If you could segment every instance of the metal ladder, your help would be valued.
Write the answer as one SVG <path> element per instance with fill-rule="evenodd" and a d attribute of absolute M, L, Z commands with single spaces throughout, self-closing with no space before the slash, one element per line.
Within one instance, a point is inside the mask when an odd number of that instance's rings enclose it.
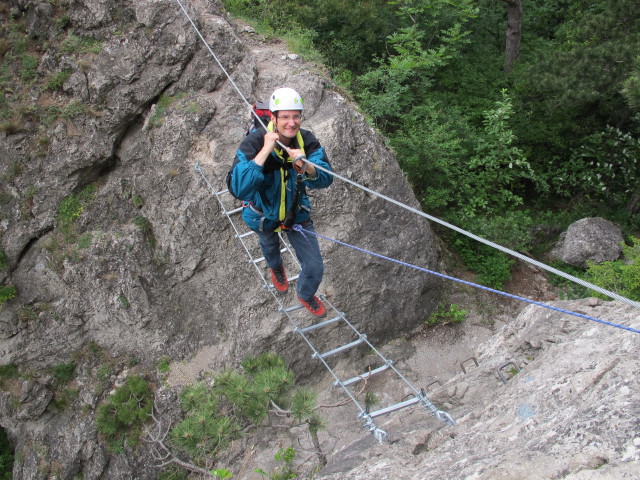
<path fill-rule="evenodd" d="M 307 314 L 296 321 L 295 312 L 302 310 L 306 313 L 303 306 L 296 301 L 294 306 L 286 306 L 265 274 L 266 268 L 262 265 L 265 261 L 264 257 L 254 257 L 248 242 L 252 236 L 256 239 L 254 243 L 258 246 L 257 237 L 253 231 L 247 228 L 242 220 L 238 222 L 242 227 L 238 226 L 233 218 L 242 212 L 243 207 L 234 207 L 228 203 L 238 202 L 229 193 L 227 189 L 218 191 L 212 186 L 200 164 L 196 162 L 195 169 L 202 177 L 219 204 L 223 215 L 227 217 L 250 262 L 256 269 L 266 289 L 271 293 L 278 306 L 278 310 L 284 314 L 292 324 L 294 332 L 300 335 L 312 351 L 312 357 L 321 361 L 334 379 L 333 386 L 340 387 L 359 410 L 358 416 L 364 423 L 364 427 L 374 434 L 375 438 L 382 443 L 387 437 L 386 432 L 375 425 L 374 419 L 414 405 L 421 405 L 439 420 L 451 425 L 456 424 L 450 414 L 435 407 L 428 399 L 423 389 L 417 390 L 393 364 L 392 360 L 387 358 L 367 340 L 367 336 L 359 332 L 343 313 L 336 309 L 326 296 L 320 293 L 317 294 L 327 308 L 328 319 L 311 325 L 301 326 L 311 316 Z M 371 411 L 358 400 L 355 393 L 350 388 L 385 371 L 393 372 L 400 383 L 409 389 L 412 398 Z M 380 365 L 374 369 L 345 380 L 341 380 L 329 363 L 329 358 L 360 345 L 365 346 L 376 355 Z M 321 353 L 312 340 L 312 333 L 329 326 L 341 326 L 350 332 L 351 341 Z M 285 263 L 293 264 L 300 271 L 300 265 L 290 245 L 280 232 L 280 240 L 283 247 L 280 252 L 286 255 Z M 295 281 L 299 275 L 289 277 L 289 282 Z"/>

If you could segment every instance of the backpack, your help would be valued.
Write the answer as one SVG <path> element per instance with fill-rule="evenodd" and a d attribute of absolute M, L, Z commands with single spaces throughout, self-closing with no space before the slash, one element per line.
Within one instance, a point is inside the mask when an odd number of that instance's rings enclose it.
<path fill-rule="evenodd" d="M 265 130 L 258 120 L 259 117 L 265 127 L 266 127 L 270 121 L 271 111 L 270 111 L 268 102 L 258 101 L 253 104 L 253 112 L 251 115 L 251 120 L 247 129 L 245 136 L 259 129 Z M 232 173 L 239 160 L 238 156 L 236 155 L 230 169 L 227 173 L 226 178 L 226 182 L 228 191 L 235 199 L 242 200 L 234 192 L 232 188 Z"/>

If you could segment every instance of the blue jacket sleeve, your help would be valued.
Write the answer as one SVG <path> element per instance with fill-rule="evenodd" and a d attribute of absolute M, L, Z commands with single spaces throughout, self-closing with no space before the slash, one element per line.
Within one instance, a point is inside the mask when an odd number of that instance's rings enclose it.
<path fill-rule="evenodd" d="M 262 147 L 259 136 L 252 134 L 244 138 L 236 153 L 236 157 L 237 163 L 233 169 L 232 178 L 232 186 L 233 190 L 239 198 L 247 201 L 251 201 L 264 182 L 264 178 L 263 167 L 256 164 L 253 160 Z"/>

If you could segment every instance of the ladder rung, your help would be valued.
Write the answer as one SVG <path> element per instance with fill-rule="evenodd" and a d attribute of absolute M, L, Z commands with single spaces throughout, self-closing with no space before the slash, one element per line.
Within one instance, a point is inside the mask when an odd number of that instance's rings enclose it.
<path fill-rule="evenodd" d="M 299 275 L 294 275 L 296 276 L 289 277 L 288 280 L 290 282 L 292 282 L 298 279 L 299 277 Z M 273 289 L 276 287 L 272 284 L 271 284 L 267 286 L 269 289 Z"/>
<path fill-rule="evenodd" d="M 241 239 L 254 234 L 256 233 L 252 230 L 250 230 L 242 234 L 237 234 L 236 237 L 237 238 Z"/>
<path fill-rule="evenodd" d="M 356 383 L 376 374 L 380 373 L 386 370 L 391 366 L 388 363 L 371 371 L 352 378 L 346 381 L 340 383 L 344 386 L 347 386 Z M 336 386 L 341 384 L 337 381 L 334 383 Z"/>
<path fill-rule="evenodd" d="M 280 308 L 281 311 L 289 313 L 303 308 L 303 306 L 301 305 L 295 305 L 290 307 L 284 308 Z"/>
<path fill-rule="evenodd" d="M 228 193 L 228 189 L 224 189 L 224 190 L 219 191 L 215 193 L 217 195 L 221 195 L 227 193 Z"/>
<path fill-rule="evenodd" d="M 343 351 L 353 347 L 356 346 L 361 343 L 365 340 L 366 336 L 362 335 L 361 336 L 358 340 L 357 340 L 348 344 L 346 344 L 333 350 L 320 354 L 314 354 L 314 356 L 317 356 L 321 358 L 325 358 L 332 355 Z"/>
<path fill-rule="evenodd" d="M 343 318 L 340 315 L 335 317 L 313 325 L 303 328 L 297 330 L 301 333 L 304 333 L 326 326 L 335 322 Z"/>
<path fill-rule="evenodd" d="M 232 215 L 236 213 L 238 213 L 242 211 L 244 207 L 238 207 L 238 208 L 228 211 L 225 208 L 224 214 L 228 215 Z"/>
<path fill-rule="evenodd" d="M 254 260 L 252 260 L 254 264 L 256 264 L 265 260 L 264 256 Z M 288 250 L 284 247 L 282 249 L 281 247 L 280 253 L 284 253 Z"/>
<path fill-rule="evenodd" d="M 414 397 L 415 398 L 378 410 L 370 413 L 369 416 L 373 418 L 384 415 L 410 406 L 420 402 L 420 398 Z"/>

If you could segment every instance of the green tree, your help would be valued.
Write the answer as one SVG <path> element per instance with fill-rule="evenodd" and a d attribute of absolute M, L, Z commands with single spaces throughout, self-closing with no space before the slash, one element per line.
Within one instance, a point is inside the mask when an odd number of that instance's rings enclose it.
<path fill-rule="evenodd" d="M 565 15 L 548 37 L 535 40 L 521 55 L 522 63 L 513 71 L 518 110 L 526 114 L 517 118 L 514 128 L 518 137 L 528 145 L 527 155 L 538 172 L 552 178 L 571 156 L 571 152 L 579 149 L 586 139 L 610 126 L 631 134 L 640 128 L 639 118 L 634 117 L 631 104 L 628 100 L 633 98 L 633 72 L 636 67 L 637 47 L 640 42 L 640 6 L 635 0 L 601 0 L 597 2 L 580 0 L 572 2 L 566 9 Z M 625 98 L 625 86 L 629 89 Z"/>
<path fill-rule="evenodd" d="M 153 394 L 147 381 L 136 375 L 128 376 L 123 385 L 117 388 L 107 401 L 98 407 L 96 423 L 99 432 L 103 434 L 110 441 L 112 446 L 128 437 L 133 444 L 140 438 L 142 425 L 149 420 L 153 405 Z"/>
<path fill-rule="evenodd" d="M 465 0 L 456 0 L 452 2 L 444 0 L 431 1 L 413 0 L 402 4 L 397 13 L 400 27 L 387 38 L 389 55 L 378 60 L 378 66 L 361 77 L 357 85 L 357 98 L 363 107 L 383 129 L 392 132 L 398 128 L 400 118 L 409 113 L 416 104 L 416 100 L 425 98 L 432 87 L 437 71 L 457 56 L 461 46 L 467 41 L 465 25 L 477 12 L 471 1 Z"/>

